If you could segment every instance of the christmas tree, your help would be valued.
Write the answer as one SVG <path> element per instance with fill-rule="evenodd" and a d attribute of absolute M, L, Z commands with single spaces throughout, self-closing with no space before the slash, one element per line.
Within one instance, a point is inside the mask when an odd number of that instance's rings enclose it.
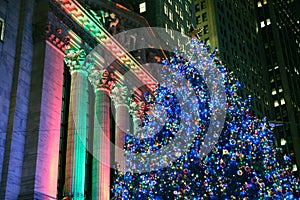
<path fill-rule="evenodd" d="M 266 118 L 260 119 L 252 115 L 250 111 L 251 103 L 251 97 L 244 99 L 237 94 L 241 85 L 216 56 L 217 50 L 210 52 L 210 47 L 196 39 L 192 39 L 188 45 L 187 52 L 183 53 L 176 50 L 173 56 L 168 59 L 162 61 L 162 79 L 166 80 L 167 84 L 158 84 L 154 94 L 144 94 L 148 106 L 160 105 L 162 116 L 166 117 L 164 125 L 156 130 L 154 121 L 149 114 L 144 114 L 140 132 L 151 129 L 154 133 L 142 138 L 128 133 L 124 149 L 128 153 L 141 153 L 154 152 L 168 145 L 177 137 L 190 133 L 185 132 L 177 133 L 186 121 L 194 123 L 197 127 L 187 151 L 177 155 L 176 159 L 154 170 L 137 172 L 129 169 L 125 172 L 116 170 L 112 192 L 115 199 L 253 199 L 300 199 L 299 177 L 295 176 L 291 169 L 291 161 L 288 155 L 283 155 L 280 149 L 275 146 L 272 130 Z M 224 87 L 226 94 L 226 116 L 222 131 L 217 142 L 207 154 L 201 157 L 201 149 L 205 148 L 205 139 L 212 116 L 213 107 L 209 88 L 202 76 L 204 66 L 210 66 L 222 74 Z M 193 119 L 191 113 L 184 113 L 177 94 L 172 87 L 172 80 L 179 79 L 183 77 L 188 81 L 184 84 L 189 84 L 197 101 L 189 102 L 190 98 L 186 97 L 184 92 L 180 90 L 180 95 L 192 106 L 192 110 L 198 110 L 198 119 Z M 168 79 L 169 73 L 173 73 L 174 79 Z M 134 162 L 129 156 L 127 162 Z"/>

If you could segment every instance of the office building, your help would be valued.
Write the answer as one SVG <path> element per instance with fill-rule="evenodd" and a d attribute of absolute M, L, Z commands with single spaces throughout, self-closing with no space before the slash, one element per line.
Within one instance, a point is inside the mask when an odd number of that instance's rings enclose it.
<path fill-rule="evenodd" d="M 230 1 L 220 0 L 214 1 L 196 0 L 195 5 L 197 27 L 203 30 L 199 34 L 201 40 L 206 41 L 212 48 L 217 47 L 219 50 L 221 59 L 227 66 L 228 70 L 233 72 L 234 76 L 238 78 L 242 85 L 240 95 L 246 98 L 250 95 L 252 96 L 252 113 L 257 116 L 262 117 L 267 116 L 275 128 L 276 142 L 277 146 L 285 148 L 284 152 L 290 154 L 297 159 L 299 169 L 299 154 L 294 152 L 300 152 L 298 148 L 300 143 L 299 138 L 299 76 L 299 24 L 296 18 L 295 11 L 298 3 L 291 1 L 286 2 L 278 1 Z M 296 170 L 297 166 L 295 165 L 294 170 Z"/>
<path fill-rule="evenodd" d="M 294 170 L 299 169 L 300 163 L 300 133 L 299 135 L 300 127 L 300 92 L 300 71 L 300 34 L 299 15 L 295 15 L 295 6 L 297 5 L 296 1 L 286 1 L 272 0 L 268 1 L 264 0 L 255 2 L 258 17 L 257 20 L 259 28 L 259 33 L 262 37 L 263 50 L 264 54 L 263 60 L 265 61 L 264 66 L 268 71 L 270 90 L 268 93 L 271 94 L 271 100 L 270 105 L 273 111 L 270 115 L 276 126 L 275 129 L 276 139 L 277 145 L 283 148 L 284 152 L 292 155 L 295 163 Z"/>

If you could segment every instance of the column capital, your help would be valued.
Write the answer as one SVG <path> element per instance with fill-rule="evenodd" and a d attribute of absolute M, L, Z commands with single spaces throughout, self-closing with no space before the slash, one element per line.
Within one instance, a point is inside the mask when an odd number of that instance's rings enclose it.
<path fill-rule="evenodd" d="M 140 119 L 143 113 L 144 113 L 145 103 L 141 101 L 138 102 L 134 100 L 131 100 L 130 103 L 130 107 L 129 111 L 133 118 L 136 119 Z"/>
<path fill-rule="evenodd" d="M 113 88 L 116 82 L 116 78 L 114 74 L 115 73 L 110 72 L 106 69 L 92 69 L 89 74 L 88 78 L 94 88 L 95 91 L 100 90 L 104 90 L 108 92 L 109 93 Z"/>
<path fill-rule="evenodd" d="M 128 94 L 129 94 L 129 91 L 127 87 L 122 85 L 116 84 L 117 85 L 113 88 L 111 93 L 110 96 L 116 107 L 122 105 L 128 106 L 129 108 L 129 98 L 130 98 Z"/>
<path fill-rule="evenodd" d="M 69 67 L 71 74 L 77 71 L 80 71 L 86 73 L 87 76 L 89 72 L 90 72 L 93 66 L 93 64 L 90 60 L 88 61 L 86 60 L 87 56 L 85 51 L 82 49 L 78 49 L 74 47 L 69 47 L 69 48 L 65 50 L 65 55 L 64 60 L 68 67 Z"/>

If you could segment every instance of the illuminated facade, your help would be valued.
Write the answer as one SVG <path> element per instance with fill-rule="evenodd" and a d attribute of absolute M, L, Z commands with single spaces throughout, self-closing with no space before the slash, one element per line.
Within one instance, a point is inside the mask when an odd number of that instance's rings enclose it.
<path fill-rule="evenodd" d="M 267 72 L 262 63 L 262 56 L 260 38 L 257 28 L 256 14 L 253 0 L 243 1 L 227 1 L 219 0 L 215 1 L 201 0 L 195 0 L 196 19 L 197 27 L 202 30 L 199 34 L 200 40 L 208 42 L 212 48 L 218 47 L 221 60 L 228 65 L 228 69 L 236 76 L 243 86 L 239 94 L 245 98 L 251 95 L 253 100 L 252 111 L 258 117 L 269 116 L 270 95 L 266 92 L 269 91 L 267 78 L 263 77 Z"/>
<path fill-rule="evenodd" d="M 199 33 L 200 39 L 209 43 L 212 48 L 218 47 L 221 59 L 228 65 L 228 69 L 236 76 L 243 86 L 240 93 L 244 98 L 251 94 L 252 98 L 252 112 L 257 116 L 261 117 L 266 116 L 274 122 L 277 146 L 283 147 L 284 153 L 288 153 L 296 157 L 298 168 L 295 164 L 294 170 L 299 169 L 299 136 L 299 66 L 299 20 L 298 12 L 295 12 L 299 6 L 299 2 L 295 1 L 288 1 L 285 3 L 281 1 L 226 1 L 220 0 L 214 1 L 200 0 L 196 0 L 195 5 L 197 27 L 203 30 Z"/>
<path fill-rule="evenodd" d="M 299 133 L 300 127 L 300 98 L 299 94 L 300 82 L 300 58 L 300 25 L 298 16 L 293 14 L 293 11 L 299 2 L 287 1 L 288 2 L 272 0 L 273 1 L 256 1 L 256 7 L 258 18 L 259 32 L 262 36 L 262 40 L 265 65 L 268 71 L 270 89 L 268 93 L 272 96 L 270 105 L 273 111 L 270 116 L 274 119 L 276 139 L 277 145 L 282 147 L 284 152 L 293 155 L 294 159 L 294 169 L 299 172 L 300 162 L 300 150 L 299 146 L 300 142 L 300 137 Z"/>
<path fill-rule="evenodd" d="M 142 49 L 130 52 L 135 56 L 129 55 L 118 42 L 113 40 L 107 43 L 110 36 L 125 30 L 149 25 L 145 19 L 120 5 L 106 1 L 88 1 L 64 0 L 37 1 L 31 0 L 25 1 L 13 0 L 7 1 L 0 5 L 1 36 L 0 47 L 1 80 L 0 101 L 0 199 L 62 199 L 68 197 L 74 199 L 110 199 L 111 183 L 113 172 L 111 168 L 115 160 L 122 161 L 122 156 L 116 150 L 111 148 L 110 141 L 117 147 L 122 148 L 126 129 L 134 133 L 139 123 L 139 118 L 143 111 L 143 105 L 141 97 L 142 92 L 154 90 L 152 85 L 143 85 L 156 80 L 140 63 L 147 63 L 158 51 L 150 52 Z M 99 55 L 93 58 L 97 66 L 89 62 L 88 54 L 99 44 L 110 50 L 106 58 Z M 123 86 L 132 82 L 145 86 L 137 89 L 133 96 Z M 129 83 L 123 76 L 130 68 L 134 73 Z M 131 34 L 132 45 L 144 39 Z M 119 55 L 118 59 L 111 63 L 107 63 L 110 58 Z M 166 3 L 177 11 L 173 0 Z M 183 27 L 187 30 L 188 22 L 184 21 Z M 153 37 L 152 33 L 143 36 L 149 38 Z M 168 7 L 168 20 L 170 20 L 170 12 Z M 132 97 L 129 103 L 128 96 Z M 142 6 L 138 9 L 146 9 Z"/>
<path fill-rule="evenodd" d="M 144 92 L 153 90 L 153 86 L 143 84 L 156 81 L 140 63 L 152 59 L 156 52 L 142 50 L 133 51 L 131 56 L 116 40 L 109 40 L 110 36 L 127 29 L 148 26 L 146 20 L 142 17 L 117 4 L 110 2 L 90 2 L 86 4 L 75 0 L 61 1 L 6 1 L 0 6 L 1 30 L 5 33 L 1 45 L 1 72 L 6 75 L 1 78 L 2 84 L 0 98 L 2 109 L 1 115 L 0 156 L 0 199 L 60 199 L 67 197 L 74 199 L 110 199 L 111 181 L 113 175 L 112 164 L 123 159 L 120 153 L 111 147 L 110 142 L 123 149 L 125 130 L 135 129 L 139 122 L 139 116 L 142 112 L 140 95 Z M 98 45 L 103 46 L 109 50 L 106 56 L 95 55 L 90 63 L 86 56 Z M 137 83 L 142 86 L 132 94 L 124 88 L 124 84 Z M 130 82 L 122 75 L 129 70 L 133 72 Z M 131 35 L 132 45 L 141 40 L 138 36 Z M 143 37 L 151 38 L 155 36 L 149 30 L 149 34 Z M 131 96 L 131 105 L 138 105 L 130 108 L 128 100 Z M 113 57 L 112 63 L 107 62 Z"/>

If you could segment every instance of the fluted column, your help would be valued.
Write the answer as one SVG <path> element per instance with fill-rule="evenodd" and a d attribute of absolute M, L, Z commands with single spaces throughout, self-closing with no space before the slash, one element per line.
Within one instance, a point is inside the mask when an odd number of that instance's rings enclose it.
<path fill-rule="evenodd" d="M 124 86 L 117 85 L 112 91 L 111 96 L 113 103 L 114 103 L 116 112 L 115 119 L 116 126 L 115 131 L 115 160 L 118 164 L 120 169 L 125 169 L 125 163 L 124 150 L 125 138 L 126 132 L 129 132 L 130 128 L 130 124 L 129 107 L 129 103 L 128 88 Z"/>
<path fill-rule="evenodd" d="M 70 95 L 69 118 L 68 128 L 67 147 L 66 165 L 65 184 L 65 195 L 69 196 L 76 200 L 84 200 L 85 172 L 86 148 L 87 125 L 88 103 L 88 81 L 87 77 L 90 70 L 89 66 L 84 62 L 86 55 L 83 50 L 76 50 L 71 48 L 66 51 L 65 61 L 70 68 L 71 76 L 71 90 Z"/>
<path fill-rule="evenodd" d="M 110 154 L 110 99 L 109 94 L 114 85 L 115 81 L 114 75 L 106 70 L 95 70 L 90 71 L 89 79 L 94 88 L 95 92 L 94 128 L 93 151 L 92 178 L 92 199 L 99 200 L 110 200 L 110 160 L 111 159 Z"/>
<path fill-rule="evenodd" d="M 139 136 L 140 137 L 139 133 L 138 132 L 138 127 L 140 126 L 141 122 L 141 117 L 143 113 L 144 106 L 145 106 L 143 102 L 137 102 L 133 100 L 132 102 L 131 100 L 130 107 L 130 113 L 132 117 L 133 121 L 133 133 L 135 136 Z"/>

